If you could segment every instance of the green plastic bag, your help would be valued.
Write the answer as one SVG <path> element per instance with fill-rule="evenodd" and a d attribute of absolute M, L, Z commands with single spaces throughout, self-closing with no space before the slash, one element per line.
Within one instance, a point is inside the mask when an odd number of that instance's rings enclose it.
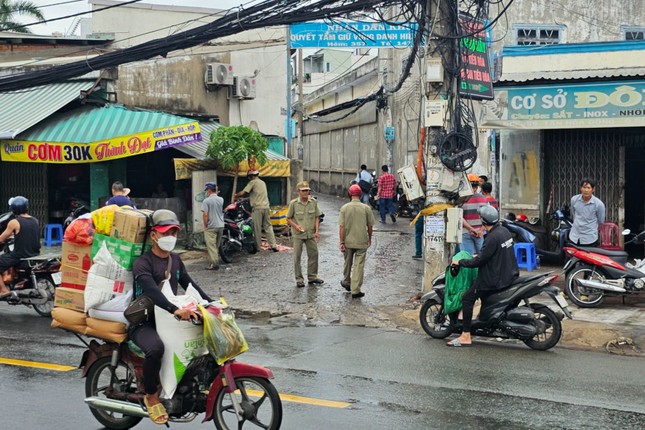
<path fill-rule="evenodd" d="M 459 310 L 462 308 L 462 296 L 464 292 L 468 290 L 471 284 L 477 278 L 478 268 L 470 268 L 460 267 L 458 275 L 454 278 L 450 272 L 450 266 L 446 270 L 446 283 L 443 313 L 446 315 Z M 470 259 L 471 255 L 465 251 L 461 251 L 454 256 L 452 260 Z"/>
<path fill-rule="evenodd" d="M 199 305 L 203 318 L 204 334 L 204 338 L 208 351 L 215 359 L 219 366 L 223 363 L 248 350 L 248 345 L 242 332 L 237 325 L 232 310 L 227 307 L 222 308 L 214 306 L 207 308 Z"/>

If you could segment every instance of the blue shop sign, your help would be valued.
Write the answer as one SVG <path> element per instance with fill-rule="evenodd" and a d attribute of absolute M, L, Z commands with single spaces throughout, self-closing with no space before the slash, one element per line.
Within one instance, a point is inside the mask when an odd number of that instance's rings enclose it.
<path fill-rule="evenodd" d="M 377 48 L 390 47 L 408 47 L 413 45 L 415 33 L 418 27 L 417 23 L 401 23 L 387 24 L 380 22 L 344 22 L 340 21 L 331 23 L 323 22 L 313 22 L 294 24 L 290 26 L 290 48 L 352 48 L 373 47 Z"/>

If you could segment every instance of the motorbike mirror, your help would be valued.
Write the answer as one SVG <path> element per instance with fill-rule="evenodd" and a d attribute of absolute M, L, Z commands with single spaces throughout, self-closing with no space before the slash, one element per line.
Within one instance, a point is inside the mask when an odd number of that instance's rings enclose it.
<path fill-rule="evenodd" d="M 622 231 L 622 235 L 625 236 L 630 234 L 631 232 L 631 230 L 630 229 L 626 229 Z"/>
<path fill-rule="evenodd" d="M 376 173 L 375 169 L 372 173 L 373 178 L 375 175 L 376 177 Z"/>

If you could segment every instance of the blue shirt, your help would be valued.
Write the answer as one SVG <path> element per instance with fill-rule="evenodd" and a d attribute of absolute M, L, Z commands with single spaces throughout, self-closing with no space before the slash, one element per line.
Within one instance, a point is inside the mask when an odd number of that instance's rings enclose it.
<path fill-rule="evenodd" d="M 603 201 L 592 195 L 589 201 L 585 203 L 582 198 L 582 193 L 572 197 L 571 202 L 571 212 L 573 220 L 573 225 L 568 238 L 575 243 L 586 244 L 595 243 L 598 239 L 598 233 L 599 225 L 605 222 L 605 207 Z"/>
<path fill-rule="evenodd" d="M 135 208 L 134 204 L 132 202 L 128 197 L 121 195 L 111 197 L 106 203 L 106 206 L 115 204 L 119 206 L 130 206 L 134 208 Z"/>

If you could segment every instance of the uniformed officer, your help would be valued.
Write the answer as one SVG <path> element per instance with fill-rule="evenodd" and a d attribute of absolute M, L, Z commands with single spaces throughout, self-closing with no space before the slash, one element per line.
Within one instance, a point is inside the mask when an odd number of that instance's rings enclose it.
<path fill-rule="evenodd" d="M 305 287 L 304 280 L 301 268 L 301 260 L 303 244 L 307 251 L 308 262 L 307 275 L 309 285 L 321 285 L 325 282 L 317 276 L 318 272 L 318 247 L 317 243 L 319 240 L 319 219 L 321 212 L 318 206 L 317 201 L 309 196 L 310 188 L 307 181 L 303 181 L 297 184 L 298 197 L 290 202 L 286 216 L 287 222 L 292 228 L 294 256 L 294 269 L 297 287 Z"/>
<path fill-rule="evenodd" d="M 357 184 L 350 186 L 349 191 L 352 200 L 341 207 L 339 218 L 340 251 L 344 253 L 344 275 L 341 286 L 352 293 L 352 298 L 360 298 L 365 295 L 361 290 L 364 273 L 364 266 L 367 248 L 371 245 L 373 226 L 375 221 L 371 208 L 360 201 L 361 189 Z"/>
<path fill-rule="evenodd" d="M 245 188 L 241 191 L 236 193 L 233 197 L 238 198 L 244 195 L 248 195 L 250 199 L 250 203 L 252 208 L 253 232 L 257 245 L 259 251 L 261 247 L 262 240 L 261 239 L 262 228 L 265 231 L 269 245 L 274 252 L 278 252 L 277 244 L 272 226 L 270 220 L 270 215 L 269 211 L 270 207 L 266 183 L 259 178 L 259 171 L 249 171 L 247 174 L 249 181 Z"/>

